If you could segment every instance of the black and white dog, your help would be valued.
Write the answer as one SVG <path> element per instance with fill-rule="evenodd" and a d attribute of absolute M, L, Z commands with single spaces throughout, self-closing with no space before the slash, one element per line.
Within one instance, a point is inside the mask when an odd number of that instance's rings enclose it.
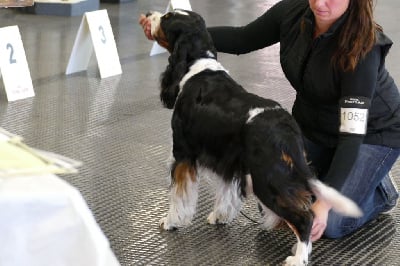
<path fill-rule="evenodd" d="M 167 216 L 160 221 L 161 228 L 168 230 L 189 225 L 195 213 L 198 194 L 198 176 L 201 169 L 211 170 L 218 178 L 214 208 L 208 217 L 208 222 L 212 224 L 232 222 L 240 210 L 243 198 L 253 193 L 263 210 L 263 224 L 272 230 L 282 219 L 292 229 L 298 240 L 294 256 L 289 256 L 284 263 L 288 265 L 304 265 L 308 263 L 308 256 L 311 251 L 310 233 L 314 217 L 311 207 L 313 197 L 321 198 L 330 203 L 334 210 L 344 215 L 357 217 L 363 215 L 356 204 L 316 179 L 305 158 L 302 135 L 298 126 L 290 114 L 275 101 L 263 98 L 248 92 L 230 77 L 227 71 L 216 59 L 217 54 L 203 19 L 194 12 L 182 10 L 174 10 L 163 15 L 157 12 L 149 12 L 147 16 L 151 22 L 151 34 L 156 41 L 170 52 L 167 68 L 161 77 L 161 101 L 167 108 L 174 109 L 171 123 L 173 132 L 173 161 L 171 169 L 171 185 L 170 208 Z"/>

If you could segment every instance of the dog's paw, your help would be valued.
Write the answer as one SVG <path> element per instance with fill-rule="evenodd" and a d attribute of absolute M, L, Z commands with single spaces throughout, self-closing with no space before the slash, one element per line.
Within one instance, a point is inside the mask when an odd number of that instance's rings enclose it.
<path fill-rule="evenodd" d="M 216 224 L 217 222 L 217 220 L 214 212 L 212 212 L 208 215 L 207 222 L 210 224 Z"/>
<path fill-rule="evenodd" d="M 172 225 L 172 224 L 169 223 L 168 217 L 163 217 L 165 218 L 160 219 L 159 224 L 160 229 L 170 231 L 170 230 L 174 230 L 178 228 L 177 227 Z"/>
<path fill-rule="evenodd" d="M 307 249 L 308 255 L 311 255 L 312 251 L 312 244 L 310 241 L 307 246 Z M 297 245 L 298 245 L 297 243 L 293 245 L 291 251 L 291 252 L 294 256 L 296 253 Z"/>
<path fill-rule="evenodd" d="M 285 266 L 306 266 L 308 263 L 308 261 L 305 261 L 298 257 L 294 256 L 288 256 L 283 264 Z"/>
<path fill-rule="evenodd" d="M 216 224 L 226 224 L 230 222 L 228 216 L 219 214 L 215 214 L 217 213 L 213 211 L 213 212 L 210 213 L 207 219 L 208 223 L 213 225 Z"/>

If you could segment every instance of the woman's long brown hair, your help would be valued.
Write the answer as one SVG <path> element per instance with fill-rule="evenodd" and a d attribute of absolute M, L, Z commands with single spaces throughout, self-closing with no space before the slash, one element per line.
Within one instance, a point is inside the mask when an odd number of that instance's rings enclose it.
<path fill-rule="evenodd" d="M 379 25 L 375 23 L 373 16 L 374 0 L 350 0 L 348 11 L 349 13 L 347 18 L 341 30 L 337 49 L 332 58 L 332 62 L 336 68 L 342 71 L 353 71 L 356 67 L 360 59 L 362 59 L 373 47 L 376 41 L 376 31 L 382 31 L 382 29 Z"/>

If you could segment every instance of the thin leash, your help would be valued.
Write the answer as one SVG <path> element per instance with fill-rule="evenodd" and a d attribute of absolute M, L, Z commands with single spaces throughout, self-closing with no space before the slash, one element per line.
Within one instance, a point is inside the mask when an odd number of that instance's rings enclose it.
<path fill-rule="evenodd" d="M 260 224 L 260 223 L 251 218 L 242 211 L 240 211 L 241 216 L 242 215 L 250 221 L 254 223 L 255 224 Z"/>

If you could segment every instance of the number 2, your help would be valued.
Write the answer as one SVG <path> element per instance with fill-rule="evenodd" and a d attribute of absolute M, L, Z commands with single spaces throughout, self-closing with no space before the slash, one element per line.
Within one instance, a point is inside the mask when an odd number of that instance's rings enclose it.
<path fill-rule="evenodd" d="M 13 44 L 7 43 L 6 48 L 9 49 L 10 49 L 10 55 L 9 60 L 10 64 L 13 64 L 17 62 L 16 59 L 13 58 L 14 54 L 14 49 L 12 45 Z"/>

